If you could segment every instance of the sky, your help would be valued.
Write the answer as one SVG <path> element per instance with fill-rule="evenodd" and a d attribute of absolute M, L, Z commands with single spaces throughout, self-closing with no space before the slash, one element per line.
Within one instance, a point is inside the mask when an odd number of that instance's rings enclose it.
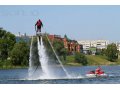
<path fill-rule="evenodd" d="M 61 35 L 62 37 L 66 34 L 70 39 L 81 40 L 98 40 L 98 39 L 114 41 L 120 41 L 120 6 L 113 6 L 93 5 L 69 5 L 64 6 L 62 5 L 37 5 L 28 5 L 24 6 L 20 5 L 0 5 L 0 27 L 2 27 L 6 30 L 14 34 L 18 34 L 19 31 L 22 34 L 26 33 L 28 35 L 34 35 L 35 33 L 35 24 L 38 19 L 41 19 L 44 27 L 42 28 L 42 32 L 48 32 L 46 33 Z"/>

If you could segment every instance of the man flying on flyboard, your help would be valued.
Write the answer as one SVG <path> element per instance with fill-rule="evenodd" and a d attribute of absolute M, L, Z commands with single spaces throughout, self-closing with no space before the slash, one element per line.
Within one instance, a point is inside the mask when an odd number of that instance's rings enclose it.
<path fill-rule="evenodd" d="M 43 27 L 42 21 L 40 19 L 36 22 L 35 27 L 36 35 L 39 36 L 39 40 L 40 40 L 41 34 L 41 27 Z M 36 28 L 37 26 L 37 30 Z"/>

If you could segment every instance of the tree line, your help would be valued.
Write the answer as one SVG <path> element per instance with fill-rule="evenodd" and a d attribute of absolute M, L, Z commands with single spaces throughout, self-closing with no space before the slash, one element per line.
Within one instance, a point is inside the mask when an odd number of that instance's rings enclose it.
<path fill-rule="evenodd" d="M 18 42 L 16 42 L 16 38 L 15 35 L 7 31 L 2 28 L 0 28 L 0 63 L 3 62 L 10 62 L 7 64 L 10 64 L 16 66 L 28 66 L 29 62 L 30 43 L 31 42 L 27 42 L 22 39 Z M 108 60 L 114 62 L 118 60 L 118 56 L 119 52 L 117 49 L 117 48 L 116 44 L 112 43 L 113 44 L 109 44 L 106 49 L 98 49 L 96 54 L 98 55 L 102 55 L 107 56 Z M 66 57 L 69 56 L 69 53 L 67 49 L 65 48 L 64 47 L 64 42 L 56 39 L 52 42 L 52 44 L 55 50 L 60 58 L 62 57 L 62 58 L 66 63 Z M 87 65 L 88 61 L 87 63 L 87 59 L 85 55 L 85 54 L 77 52 L 74 53 L 75 62 L 80 63 L 84 65 Z M 47 53 L 50 58 L 54 59 L 56 58 L 46 38 L 44 37 L 43 36 L 44 44 L 46 48 Z"/>
<path fill-rule="evenodd" d="M 110 43 L 112 44 L 108 44 L 107 47 L 108 48 L 101 49 L 97 49 L 96 55 L 101 55 L 106 56 L 108 61 L 115 62 L 118 60 L 119 50 L 118 52 L 117 45 L 114 43 Z M 62 41 L 55 39 L 52 43 L 54 48 L 60 57 L 61 55 L 66 62 L 66 56 L 69 56 L 69 53 L 67 49 L 63 47 L 65 46 L 64 45 L 63 41 Z M 88 63 L 87 58 L 84 53 L 78 52 L 74 52 L 73 56 L 74 55 L 75 62 L 80 63 L 83 65 L 87 65 Z"/>
<path fill-rule="evenodd" d="M 3 62 L 9 62 L 9 65 L 18 66 L 24 66 L 28 65 L 29 55 L 29 42 L 25 42 L 25 41 L 21 39 L 19 42 L 16 42 L 16 36 L 13 34 L 7 31 L 2 28 L 0 28 L 0 60 L 1 64 Z"/>
<path fill-rule="evenodd" d="M 108 56 L 107 57 L 107 59 L 112 62 L 114 62 L 118 60 L 119 50 L 117 49 L 117 45 L 114 43 L 112 43 L 108 45 L 107 48 L 102 49 L 98 49 L 96 53 L 96 55 Z"/>

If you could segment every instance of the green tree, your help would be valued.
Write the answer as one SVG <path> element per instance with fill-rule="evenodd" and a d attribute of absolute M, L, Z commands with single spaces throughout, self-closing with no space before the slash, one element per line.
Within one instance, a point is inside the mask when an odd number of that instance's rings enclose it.
<path fill-rule="evenodd" d="M 47 38 L 44 36 L 43 37 L 43 42 L 45 46 L 46 50 L 46 54 L 48 55 L 51 60 L 55 60 L 56 58 L 50 45 Z M 52 43 L 52 42 L 51 41 L 51 43 Z"/>
<path fill-rule="evenodd" d="M 113 44 L 109 44 L 107 47 L 106 51 L 106 55 L 108 58 L 108 60 L 113 62 L 117 60 L 115 59 L 118 59 L 118 52 L 116 44 L 112 43 Z"/>
<path fill-rule="evenodd" d="M 82 65 L 87 65 L 88 64 L 86 56 L 84 54 L 76 52 L 75 55 L 75 61 L 78 63 L 82 63 Z"/>
<path fill-rule="evenodd" d="M 102 50 L 97 48 L 96 51 L 95 55 L 101 55 Z"/>
<path fill-rule="evenodd" d="M 64 48 L 64 44 L 63 41 L 57 39 L 53 39 L 55 40 L 50 42 L 52 43 L 54 49 L 55 49 L 56 52 L 59 57 L 63 57 L 64 60 L 66 60 L 66 57 L 68 53 L 67 49 Z M 43 37 L 44 44 L 46 48 L 46 51 L 49 57 L 52 59 L 56 60 L 56 58 L 55 54 L 54 54 L 52 49 L 46 37 Z"/>
<path fill-rule="evenodd" d="M 10 54 L 10 58 L 13 65 L 22 65 L 23 66 L 28 65 L 29 55 L 29 47 L 26 42 L 22 41 L 20 42 L 15 44 L 13 49 Z"/>
<path fill-rule="evenodd" d="M 101 55 L 106 55 L 106 48 L 105 48 L 101 50 Z"/>
<path fill-rule="evenodd" d="M 62 50 L 64 47 L 64 43 L 62 41 L 58 40 L 54 40 L 53 42 L 53 46 L 58 55 L 60 56 L 64 53 L 62 51 L 64 50 Z"/>
<path fill-rule="evenodd" d="M 63 58 L 66 62 L 66 57 L 68 53 L 68 51 L 65 47 L 64 49 L 64 45 L 63 41 L 58 40 L 54 40 L 53 42 L 53 46 L 58 55 L 63 57 Z"/>
<path fill-rule="evenodd" d="M 16 41 L 15 39 L 15 35 L 14 35 L 11 33 L 6 31 L 1 28 L 0 29 L 0 59 L 4 60 L 8 58 L 9 53 L 13 48 L 14 45 Z"/>
<path fill-rule="evenodd" d="M 61 54 L 63 57 L 64 61 L 66 61 L 66 57 L 68 53 L 67 49 L 66 48 L 62 48 L 61 50 Z"/>
<path fill-rule="evenodd" d="M 37 37 L 35 37 L 33 38 L 32 49 L 32 55 L 34 56 L 31 57 L 32 63 L 33 66 L 37 66 L 40 65 L 39 59 L 38 50 Z"/>

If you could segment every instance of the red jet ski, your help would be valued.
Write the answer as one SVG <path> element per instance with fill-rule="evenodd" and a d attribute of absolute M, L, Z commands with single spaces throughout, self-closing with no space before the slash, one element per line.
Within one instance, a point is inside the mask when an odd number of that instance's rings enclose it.
<path fill-rule="evenodd" d="M 106 77 L 108 75 L 103 71 L 102 70 L 99 66 L 96 70 L 91 71 L 86 74 L 87 77 Z"/>

